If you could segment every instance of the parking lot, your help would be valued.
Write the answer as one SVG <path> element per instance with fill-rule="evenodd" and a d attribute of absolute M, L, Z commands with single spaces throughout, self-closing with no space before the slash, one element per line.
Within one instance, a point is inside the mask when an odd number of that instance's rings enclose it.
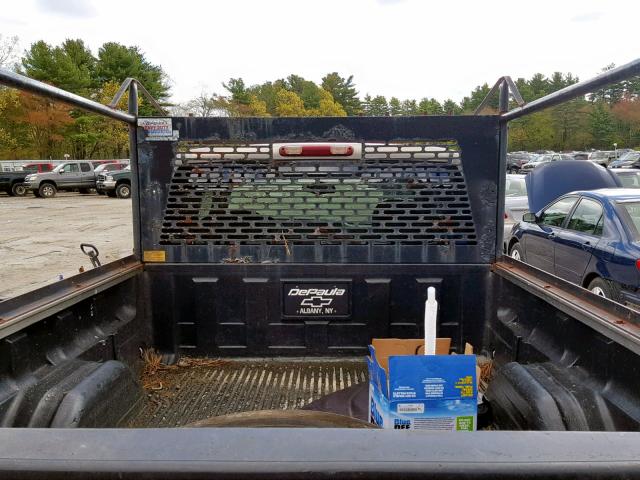
<path fill-rule="evenodd" d="M 90 260 L 79 248 L 80 243 L 90 243 L 98 248 L 102 264 L 132 254 L 132 226 L 131 201 L 111 198 L 94 194 L 61 193 L 53 199 L 38 199 L 31 195 L 22 198 L 0 195 L 0 221 L 3 234 L 0 239 L 0 255 L 3 260 L 0 276 L 0 299 L 10 298 L 57 281 L 60 275 L 66 278 L 78 273 L 80 266 L 87 270 L 93 267 Z"/>

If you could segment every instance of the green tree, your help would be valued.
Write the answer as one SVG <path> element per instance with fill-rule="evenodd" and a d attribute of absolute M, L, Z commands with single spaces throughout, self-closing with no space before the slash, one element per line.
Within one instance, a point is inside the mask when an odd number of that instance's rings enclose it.
<path fill-rule="evenodd" d="M 523 150 L 534 151 L 540 149 L 550 148 L 555 142 L 555 133 L 552 115 L 550 110 L 545 110 L 511 122 L 509 133 L 509 149 L 514 150 Z"/>
<path fill-rule="evenodd" d="M 371 95 L 367 94 L 366 94 L 361 103 L 361 109 L 359 114 L 362 115 L 369 115 L 369 113 L 371 106 L 372 99 Z"/>
<path fill-rule="evenodd" d="M 471 95 L 463 98 L 461 105 L 462 110 L 466 113 L 473 113 L 480 105 L 491 89 L 488 84 L 484 83 L 483 85 L 477 87 L 472 91 Z M 499 95 L 495 95 L 490 99 L 489 108 L 494 110 L 498 109 Z"/>
<path fill-rule="evenodd" d="M 541 73 L 537 73 L 532 76 L 532 78 L 528 81 L 528 85 L 533 98 L 532 99 L 538 98 L 543 96 L 549 93 L 549 82 L 545 76 Z"/>
<path fill-rule="evenodd" d="M 100 85 L 110 82 L 122 83 L 127 77 L 133 77 L 140 81 L 154 98 L 159 101 L 164 101 L 169 97 L 170 89 L 166 75 L 160 65 L 152 64 L 137 47 L 128 47 L 115 42 L 107 42 L 99 49 L 96 65 L 96 77 Z M 150 108 L 145 107 L 141 114 L 151 114 Z"/>
<path fill-rule="evenodd" d="M 460 106 L 454 101 L 450 99 L 448 99 L 443 103 L 442 107 L 443 109 L 443 113 L 447 115 L 458 115 L 462 113 L 462 110 Z"/>
<path fill-rule="evenodd" d="M 422 115 L 442 115 L 444 112 L 441 104 L 434 98 L 429 99 L 425 97 L 418 103 L 418 113 Z"/>
<path fill-rule="evenodd" d="M 297 94 L 302 100 L 306 109 L 315 109 L 319 108 L 320 102 L 322 95 L 321 89 L 315 83 L 293 74 L 286 78 L 285 87 L 286 89 Z"/>
<path fill-rule="evenodd" d="M 402 115 L 409 116 L 419 115 L 418 114 L 418 108 L 416 100 L 408 99 L 403 101 L 402 100 L 401 107 Z"/>
<path fill-rule="evenodd" d="M 553 148 L 559 150 L 567 150 L 584 148 L 584 137 L 579 135 L 582 131 L 587 130 L 585 109 L 587 102 L 583 99 L 576 99 L 558 106 L 550 110 L 553 121 L 553 127 L 555 131 L 555 144 Z"/>
<path fill-rule="evenodd" d="M 353 74 L 347 78 L 342 77 L 336 72 L 332 72 L 323 77 L 321 87 L 330 93 L 336 102 L 341 105 L 349 116 L 359 115 L 362 111 L 362 105 L 353 81 Z"/>
<path fill-rule="evenodd" d="M 26 52 L 22 62 L 23 73 L 32 78 L 52 84 L 66 90 L 83 95 L 88 95 L 91 88 L 96 86 L 95 71 L 95 59 L 82 40 L 67 40 L 60 46 L 54 47 L 42 41 L 35 42 Z"/>
<path fill-rule="evenodd" d="M 250 103 L 251 95 L 244 82 L 242 78 L 231 78 L 228 82 L 222 84 L 225 89 L 231 94 L 231 99 L 236 102 L 240 104 L 247 105 Z"/>
<path fill-rule="evenodd" d="M 388 103 L 385 97 L 380 95 L 371 99 L 369 105 L 368 110 L 366 113 L 367 116 L 389 116 L 390 112 Z"/>
<path fill-rule="evenodd" d="M 255 95 L 257 99 L 265 103 L 267 111 L 270 115 L 275 115 L 277 92 L 281 89 L 285 88 L 285 84 L 284 80 L 278 80 L 274 82 L 268 81 L 262 84 L 253 86 L 249 88 L 250 94 Z"/>
<path fill-rule="evenodd" d="M 590 130 L 593 137 L 594 147 L 599 148 L 611 148 L 612 143 L 615 130 L 614 120 L 609 107 L 606 102 L 600 101 L 595 103 L 590 113 Z"/>
<path fill-rule="evenodd" d="M 402 107 L 400 102 L 398 98 L 394 97 L 390 97 L 392 98 L 389 101 L 389 112 L 391 116 L 398 116 L 402 115 Z"/>

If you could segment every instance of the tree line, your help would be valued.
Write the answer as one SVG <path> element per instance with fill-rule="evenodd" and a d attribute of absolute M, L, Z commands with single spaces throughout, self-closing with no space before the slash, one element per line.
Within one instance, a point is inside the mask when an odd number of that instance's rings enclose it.
<path fill-rule="evenodd" d="M 25 92 L 9 88 L 0 88 L 0 159 L 37 159 L 62 158 L 65 153 L 76 159 L 109 158 L 128 158 L 128 129 L 124 124 Z M 36 79 L 105 104 L 111 101 L 123 80 L 128 77 L 134 77 L 140 80 L 153 96 L 160 101 L 167 101 L 170 94 L 168 78 L 161 67 L 150 62 L 138 48 L 113 42 L 103 43 L 95 56 L 81 39 L 67 40 L 57 47 L 42 41 L 35 42 L 20 56 L 15 51 L 17 38 L 0 38 L 0 65 Z M 140 100 L 139 108 L 142 115 L 154 113 L 151 107 Z M 117 107 L 127 109 L 127 101 L 125 97 Z"/>
<path fill-rule="evenodd" d="M 174 115 L 213 116 L 337 116 L 465 115 L 474 113 L 490 90 L 489 83 L 479 85 L 458 102 L 451 99 L 442 101 L 426 96 L 420 99 L 404 99 L 359 93 L 353 77 L 333 72 L 327 74 L 317 83 L 295 74 L 249 86 L 241 77 L 231 78 L 222 84 L 222 94 L 203 92 L 184 104 L 169 104 L 170 86 L 168 77 L 160 65 L 153 64 L 138 47 L 109 42 L 102 45 L 95 56 L 81 39 L 68 40 L 57 46 L 41 41 L 34 43 L 21 56 L 15 51 L 17 39 L 0 37 L 0 64 L 32 77 L 103 103 L 109 103 L 124 78 L 134 77 L 140 80 L 154 97 L 169 107 Z M 122 124 L 12 89 L 2 88 L 0 92 L 0 158 L 60 158 L 67 152 L 74 158 L 122 158 L 128 156 L 127 128 Z M 558 151 L 598 148 L 640 147 L 640 76 L 559 106 L 510 122 L 509 150 L 551 149 Z M 548 76 L 538 72 L 529 78 L 517 78 L 515 82 L 524 100 L 529 102 L 577 82 L 578 78 L 569 73 L 555 72 Z M 496 95 L 483 113 L 496 113 L 498 100 Z M 141 115 L 155 113 L 142 99 L 139 106 Z M 126 99 L 118 107 L 126 109 Z"/>

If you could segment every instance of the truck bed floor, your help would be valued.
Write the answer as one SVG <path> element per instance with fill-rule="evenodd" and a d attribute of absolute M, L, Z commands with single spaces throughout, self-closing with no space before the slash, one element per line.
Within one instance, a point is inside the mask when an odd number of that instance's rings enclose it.
<path fill-rule="evenodd" d="M 271 409 L 297 409 L 323 396 L 368 380 L 364 359 L 235 359 L 207 365 L 206 361 L 200 366 L 196 360 L 185 367 L 178 366 L 160 370 L 153 375 L 146 375 L 142 380 L 146 393 L 143 404 L 131 418 L 127 426 L 136 428 L 149 427 L 169 427 L 184 426 L 196 421 L 216 416 L 245 411 Z"/>

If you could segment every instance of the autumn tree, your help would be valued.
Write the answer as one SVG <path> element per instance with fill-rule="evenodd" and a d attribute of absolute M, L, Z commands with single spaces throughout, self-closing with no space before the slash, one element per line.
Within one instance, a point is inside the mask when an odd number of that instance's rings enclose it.
<path fill-rule="evenodd" d="M 10 120 L 14 122 L 26 133 L 27 139 L 39 158 L 45 159 L 56 154 L 61 156 L 64 137 L 63 132 L 65 127 L 73 122 L 73 118 L 69 114 L 68 107 L 56 102 L 33 95 L 23 91 L 18 93 L 19 108 L 9 112 Z"/>
<path fill-rule="evenodd" d="M 619 102 L 612 107 L 611 111 L 613 115 L 619 123 L 618 130 L 625 144 L 629 146 L 636 145 L 640 145 L 640 97 L 634 97 L 630 95 Z"/>
<path fill-rule="evenodd" d="M 286 117 L 290 117 L 305 116 L 306 112 L 302 99 L 295 93 L 281 88 L 276 95 L 276 106 L 275 108 L 277 116 Z"/>
<path fill-rule="evenodd" d="M 335 101 L 330 92 L 323 89 L 319 89 L 320 99 L 318 103 L 318 108 L 309 110 L 306 114 L 313 116 L 331 116 L 340 117 L 347 116 L 347 113 L 341 104 Z"/>

